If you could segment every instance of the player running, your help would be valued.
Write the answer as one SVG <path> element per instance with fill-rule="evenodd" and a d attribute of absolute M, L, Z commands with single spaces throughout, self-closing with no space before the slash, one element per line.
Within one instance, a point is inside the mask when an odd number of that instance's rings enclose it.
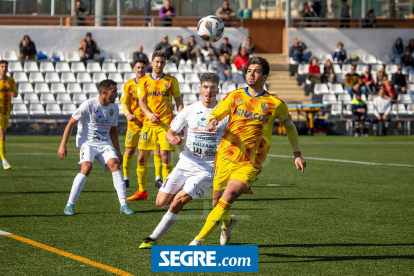
<path fill-rule="evenodd" d="M 5 144 L 6 132 L 10 116 L 11 108 L 11 97 L 17 97 L 17 89 L 15 81 L 12 77 L 7 77 L 8 66 L 8 62 L 0 59 L 0 155 L 2 163 L 4 170 L 10 170 L 11 167 L 6 158 L 6 151 Z"/>
<path fill-rule="evenodd" d="M 157 195 L 156 204 L 159 207 L 164 207 L 170 204 L 169 209 L 151 235 L 145 239 L 139 248 L 151 248 L 173 225 L 177 219 L 179 213 L 186 204 L 193 199 L 204 196 L 212 186 L 214 171 L 214 161 L 217 147 L 220 143 L 227 124 L 227 118 L 221 121 L 212 132 L 207 131 L 206 119 L 217 104 L 216 97 L 218 92 L 219 76 L 212 73 L 203 73 L 200 79 L 201 85 L 199 89 L 201 94 L 202 100 L 186 107 L 174 118 L 166 135 L 167 141 L 174 145 L 180 145 L 184 139 L 185 144 L 184 151 L 181 152 L 179 161 L 174 169 L 171 173 L 165 180 Z M 184 127 L 184 138 L 177 136 Z"/>
<path fill-rule="evenodd" d="M 68 202 L 64 210 L 64 214 L 69 215 L 74 215 L 74 205 L 77 200 L 92 169 L 92 165 L 95 158 L 102 165 L 104 172 L 111 171 L 113 179 L 114 186 L 117 192 L 121 207 L 119 212 L 129 215 L 135 213 L 127 207 L 126 196 L 126 189 L 120 169 L 120 164 L 122 164 L 122 155 L 119 146 L 117 130 L 119 112 L 118 105 L 114 103 L 118 95 L 116 82 L 106 79 L 99 84 L 99 96 L 88 100 L 82 103 L 72 116 L 64 132 L 61 144 L 58 151 L 58 155 L 61 160 L 67 155 L 67 150 L 66 145 L 69 138 L 75 125 L 78 125 L 76 140 L 76 145 L 80 150 L 80 161 L 78 164 L 81 168 L 80 172 L 74 179 Z"/>
<path fill-rule="evenodd" d="M 133 70 L 136 74 L 136 78 L 131 79 L 124 85 L 123 95 L 120 100 L 122 103 L 122 108 L 128 122 L 125 143 L 125 153 L 123 157 L 123 170 L 124 180 L 126 187 L 129 187 L 129 180 L 130 170 L 132 163 L 132 159 L 136 149 L 142 128 L 145 115 L 144 114 L 139 107 L 138 98 L 138 82 L 141 77 L 145 76 L 147 69 L 147 61 L 144 59 L 139 59 L 134 61 Z M 156 179 L 155 185 L 156 189 L 162 186 L 161 172 L 162 164 L 159 149 L 154 152 L 154 159 Z"/>
<path fill-rule="evenodd" d="M 247 64 L 246 80 L 248 87 L 236 90 L 227 95 L 211 113 L 207 119 L 207 130 L 212 132 L 224 118 L 229 115 L 229 123 L 220 145 L 217 150 L 213 186 L 213 204 L 214 208 L 210 213 L 203 228 L 189 245 L 199 245 L 223 222 L 220 244 L 224 245 L 228 244 L 231 238 L 231 231 L 237 220 L 236 216 L 230 215 L 229 211 L 234 201 L 257 180 L 270 147 L 274 119 L 277 117 L 286 130 L 289 141 L 293 149 L 296 168 L 304 172 L 306 164 L 301 155 L 296 127 L 291 120 L 286 104 L 263 89 L 266 80 L 269 74 L 269 63 L 261 57 L 251 57 Z"/>
<path fill-rule="evenodd" d="M 148 169 L 147 162 L 151 151 L 156 150 L 159 143 L 162 164 L 162 175 L 165 180 L 172 169 L 171 158 L 171 151 L 175 151 L 175 146 L 168 143 L 165 136 L 174 117 L 172 101 L 173 96 L 179 113 L 183 109 L 183 105 L 177 80 L 173 77 L 163 73 L 163 69 L 166 63 L 166 57 L 164 52 L 160 51 L 155 51 L 152 56 L 151 64 L 153 69 L 151 74 L 141 77 L 138 83 L 138 99 L 140 108 L 145 114 L 143 125 L 138 145 L 139 152 L 138 159 L 137 173 L 139 188 L 132 196 L 127 198 L 128 201 L 146 200 L 148 196 L 146 189 L 146 177 Z"/>

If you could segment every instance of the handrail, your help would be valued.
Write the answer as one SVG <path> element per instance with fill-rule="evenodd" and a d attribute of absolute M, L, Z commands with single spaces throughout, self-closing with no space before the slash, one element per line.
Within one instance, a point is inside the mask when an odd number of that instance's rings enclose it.
<path fill-rule="evenodd" d="M 340 25 L 346 25 L 350 27 L 363 28 L 365 24 L 365 18 L 332 18 L 310 17 L 300 17 L 293 19 L 293 27 L 301 28 L 306 27 L 337 27 Z M 376 18 L 376 24 L 378 28 L 384 27 L 388 27 L 391 25 L 398 25 L 398 26 L 411 28 L 414 27 L 414 18 L 406 19 L 380 18 Z"/>

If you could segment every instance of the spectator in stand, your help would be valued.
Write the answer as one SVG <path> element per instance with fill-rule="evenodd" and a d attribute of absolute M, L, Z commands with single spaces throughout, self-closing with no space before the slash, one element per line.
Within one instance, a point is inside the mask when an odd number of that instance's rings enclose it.
<path fill-rule="evenodd" d="M 317 58 L 312 58 L 311 63 L 309 66 L 309 70 L 308 79 L 309 79 L 311 83 L 310 88 L 312 92 L 316 83 L 321 83 L 321 76 L 319 64 Z"/>
<path fill-rule="evenodd" d="M 137 47 L 137 51 L 133 53 L 133 61 L 135 64 L 135 61 L 139 59 L 147 61 L 146 62 L 146 64 L 149 64 L 149 61 L 147 55 L 143 53 L 143 47 L 142 45 L 138 45 Z"/>
<path fill-rule="evenodd" d="M 202 52 L 201 54 L 202 49 L 201 45 L 197 44 L 194 36 L 190 36 L 189 39 L 189 41 L 187 45 L 187 59 L 194 60 L 196 59 L 197 60 L 197 64 L 202 64 Z"/>
<path fill-rule="evenodd" d="M 225 26 L 230 26 L 231 24 L 231 19 L 235 17 L 236 17 L 236 13 L 229 7 L 229 3 L 228 1 L 224 1 L 221 7 L 217 9 L 217 10 L 215 14 L 218 17 L 222 20 Z"/>
<path fill-rule="evenodd" d="M 397 65 L 401 65 L 401 59 L 405 52 L 404 49 L 403 43 L 401 38 L 398 38 L 395 43 L 395 44 L 392 48 L 393 57 L 395 62 Z"/>
<path fill-rule="evenodd" d="M 92 33 L 88 32 L 85 37 L 80 43 L 78 48 L 79 56 L 81 57 L 81 61 L 85 63 L 89 60 L 93 60 L 98 61 L 102 65 L 104 58 L 100 56 L 100 51 L 96 43 L 92 38 Z"/>
<path fill-rule="evenodd" d="M 386 73 L 384 68 L 380 68 L 377 74 L 377 81 L 375 85 L 376 92 L 377 90 L 378 92 L 380 88 L 385 85 L 385 81 L 388 80 L 388 75 Z"/>
<path fill-rule="evenodd" d="M 367 95 L 368 93 L 370 94 L 374 94 L 375 92 L 374 84 L 374 80 L 371 74 L 371 69 L 369 68 L 367 68 L 361 77 L 362 83 L 363 83 L 361 86 L 361 93 Z"/>
<path fill-rule="evenodd" d="M 173 51 L 171 46 L 168 41 L 168 36 L 163 34 L 162 41 L 156 45 L 154 51 L 158 51 L 159 50 L 163 51 L 166 55 L 167 59 L 168 59 L 173 55 Z"/>
<path fill-rule="evenodd" d="M 224 37 L 223 40 L 223 42 L 221 46 L 219 52 L 220 50 L 219 54 L 221 55 L 225 53 L 229 54 L 231 57 L 232 53 L 232 50 L 233 52 L 232 46 L 229 42 L 229 39 L 226 37 Z"/>
<path fill-rule="evenodd" d="M 296 38 L 293 43 L 293 46 L 290 47 L 289 56 L 294 58 L 293 59 L 293 60 L 300 63 L 303 62 L 304 62 L 308 63 L 311 56 L 311 52 L 304 52 L 307 47 L 306 44 L 301 41 L 301 39 Z"/>
<path fill-rule="evenodd" d="M 174 62 L 178 65 L 180 60 L 182 59 L 186 60 L 187 58 L 187 51 L 188 47 L 186 44 L 185 45 L 181 36 L 178 36 L 176 40 L 172 42 L 172 49 L 174 54 L 173 55 L 171 58 L 173 62 Z"/>
<path fill-rule="evenodd" d="M 219 58 L 219 61 L 217 65 L 217 73 L 220 78 L 221 81 L 225 82 L 230 81 L 232 80 L 231 67 L 227 62 L 227 58 L 223 55 L 222 54 Z"/>
<path fill-rule="evenodd" d="M 347 3 L 347 0 L 342 0 L 341 3 L 342 3 L 341 16 L 341 21 L 340 28 L 349 28 L 350 16 L 350 12 L 349 14 L 350 7 Z"/>
<path fill-rule="evenodd" d="M 374 10 L 372 9 L 370 10 L 369 10 L 365 17 L 364 24 L 363 28 L 375 28 L 379 27 L 377 25 L 376 15 L 375 17 Z"/>
<path fill-rule="evenodd" d="M 212 47 L 211 43 L 207 42 L 206 41 L 205 45 L 202 50 L 202 54 L 204 55 L 204 59 L 207 61 L 217 60 L 217 53 L 214 47 Z"/>
<path fill-rule="evenodd" d="M 251 37 L 247 37 L 241 44 L 239 47 L 238 51 L 239 55 L 240 53 L 241 48 L 245 48 L 250 56 L 254 54 L 254 47 L 255 47 Z"/>
<path fill-rule="evenodd" d="M 409 48 L 407 47 L 404 54 L 401 59 L 402 71 L 405 74 L 414 74 L 414 59 L 411 54 Z"/>
<path fill-rule="evenodd" d="M 408 46 L 405 48 L 408 49 L 413 56 L 414 52 L 414 39 L 410 39 L 409 42 Z"/>
<path fill-rule="evenodd" d="M 329 83 L 334 84 L 336 81 L 336 74 L 335 74 L 333 66 L 331 60 L 328 59 L 325 64 L 324 66 L 324 70 L 322 82 L 327 83 Z"/>
<path fill-rule="evenodd" d="M 391 82 L 392 81 L 387 80 L 386 82 L 385 80 L 385 86 L 383 87 L 384 91 L 384 96 L 391 101 L 397 97 L 397 92 L 396 88 L 394 88 Z"/>
<path fill-rule="evenodd" d="M 384 96 L 384 90 L 381 88 L 378 92 L 379 97 L 376 97 L 373 101 L 374 115 L 373 124 L 374 136 L 378 135 L 379 126 L 379 122 L 384 121 L 383 128 L 382 134 L 386 135 L 387 129 L 389 126 L 391 119 L 389 115 L 391 111 L 391 101 Z"/>
<path fill-rule="evenodd" d="M 397 71 L 397 72 L 392 75 L 392 85 L 394 86 L 398 93 L 406 93 L 406 88 L 407 86 L 406 79 L 405 75 L 402 74 L 401 66 L 398 66 Z"/>
<path fill-rule="evenodd" d="M 320 17 L 321 9 L 322 8 L 321 1 L 319 0 L 312 0 L 311 4 L 312 10 L 313 8 L 314 17 Z"/>
<path fill-rule="evenodd" d="M 342 42 L 338 42 L 337 47 L 337 48 L 332 56 L 335 63 L 338 63 L 341 67 L 343 63 L 344 64 L 348 63 L 346 50 L 343 49 L 344 45 Z"/>
<path fill-rule="evenodd" d="M 175 17 L 175 10 L 173 6 L 172 8 L 170 1 L 165 1 L 164 5 L 159 11 L 159 17 L 161 18 L 160 23 L 161 26 L 172 26 L 172 18 Z"/>
<path fill-rule="evenodd" d="M 353 93 L 360 93 L 360 88 L 362 84 L 362 82 L 361 77 L 354 71 L 356 71 L 356 67 L 355 65 L 351 65 L 350 72 L 345 77 L 345 90 L 352 96 Z"/>
<path fill-rule="evenodd" d="M 20 53 L 18 58 L 23 68 L 23 62 L 27 60 L 34 60 L 37 62 L 38 62 L 38 58 L 36 48 L 34 43 L 30 38 L 28 35 L 25 35 L 23 39 L 20 43 L 19 45 Z"/>
<path fill-rule="evenodd" d="M 84 9 L 81 1 L 77 1 L 76 4 L 75 14 L 76 13 L 75 19 L 73 23 L 74 26 L 85 26 L 85 16 L 89 15 L 89 11 L 86 11 L 85 7 Z"/>
<path fill-rule="evenodd" d="M 368 135 L 368 131 L 370 123 L 369 122 L 367 116 L 367 106 L 365 101 L 361 100 L 361 94 L 357 93 L 355 99 L 351 101 L 352 116 L 355 132 L 355 137 L 359 137 L 360 135 L 360 124 L 363 123 L 364 125 L 363 132 L 363 136 L 367 137 Z"/>
<path fill-rule="evenodd" d="M 249 56 L 247 51 L 245 48 L 241 48 L 240 53 L 236 58 L 234 62 L 235 65 L 238 70 L 243 71 L 243 75 L 247 74 L 246 73 L 246 66 L 249 59 Z"/>
<path fill-rule="evenodd" d="M 303 5 L 303 10 L 299 12 L 300 15 L 303 19 L 304 17 L 304 22 L 308 24 L 303 25 L 305 26 L 303 27 L 311 27 L 311 24 L 309 24 L 313 21 L 311 19 L 307 19 L 305 18 L 310 18 L 314 17 L 314 13 L 312 8 L 310 7 L 309 7 L 308 3 L 305 2 Z"/>

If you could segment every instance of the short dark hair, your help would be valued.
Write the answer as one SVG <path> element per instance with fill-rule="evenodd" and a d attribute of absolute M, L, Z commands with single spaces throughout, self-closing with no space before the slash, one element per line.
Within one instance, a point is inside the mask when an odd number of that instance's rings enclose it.
<path fill-rule="evenodd" d="M 157 50 L 159 51 L 155 51 L 152 56 L 152 60 L 151 58 L 152 62 L 156 57 L 162 57 L 166 60 L 167 60 L 166 55 L 162 50 Z"/>
<path fill-rule="evenodd" d="M 110 79 L 106 79 L 102 81 L 99 84 L 98 88 L 100 95 L 104 90 L 108 90 L 112 87 L 110 86 L 116 86 L 117 84 L 118 83 Z"/>
<path fill-rule="evenodd" d="M 220 81 L 220 79 L 218 75 L 214 73 L 202 73 L 200 77 L 200 84 L 202 84 L 204 82 L 212 82 L 217 84 L 218 85 Z"/>
<path fill-rule="evenodd" d="M 270 68 L 269 64 L 267 60 L 261 57 L 251 57 L 248 61 L 246 67 L 248 69 L 250 65 L 255 64 L 257 64 L 261 66 L 262 70 L 262 74 L 265 75 L 269 75 Z"/>
<path fill-rule="evenodd" d="M 136 64 L 139 63 L 143 63 L 146 67 L 147 65 L 147 60 L 142 58 L 137 58 L 139 59 L 134 60 L 133 65 L 134 68 Z"/>
<path fill-rule="evenodd" d="M 0 60 L 0 64 L 6 64 L 7 67 L 8 65 L 8 61 L 4 60 Z"/>
<path fill-rule="evenodd" d="M 228 37 L 224 37 L 223 40 L 228 40 Z"/>

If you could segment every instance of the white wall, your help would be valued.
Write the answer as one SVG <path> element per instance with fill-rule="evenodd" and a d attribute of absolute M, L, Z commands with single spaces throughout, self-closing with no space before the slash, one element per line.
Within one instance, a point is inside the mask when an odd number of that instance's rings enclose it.
<path fill-rule="evenodd" d="M 135 51 L 138 44 L 142 44 L 146 53 L 153 52 L 155 45 L 160 42 L 163 35 L 168 34 L 170 43 L 179 35 L 183 36 L 184 41 L 188 43 L 188 37 L 194 35 L 200 44 L 204 45 L 203 41 L 196 35 L 196 25 L 194 28 L 162 27 L 153 28 L 143 27 L 124 27 L 120 28 L 114 27 L 95 27 L 91 28 L 81 27 L 32 27 L 24 26 L 20 27 L 0 26 L 0 54 L 7 50 L 19 51 L 19 43 L 26 34 L 34 41 L 37 51 L 77 51 L 79 43 L 85 36 L 87 32 L 91 32 L 93 38 L 102 50 L 109 53 L 120 52 L 131 52 Z M 232 28 L 229 27 L 225 29 L 224 37 L 228 37 L 231 44 L 236 48 L 248 35 L 248 29 Z M 216 49 L 222 44 L 221 40 L 213 44 Z"/>
<path fill-rule="evenodd" d="M 337 43 L 340 41 L 344 43 L 344 48 L 347 52 L 348 56 L 352 54 L 361 54 L 370 53 L 377 57 L 384 54 L 388 54 L 392 59 L 392 47 L 398 37 L 403 38 L 404 46 L 408 45 L 409 39 L 414 38 L 414 34 L 413 29 L 347 29 L 325 28 L 288 28 L 288 50 L 292 44 L 295 38 L 300 38 L 306 45 L 313 55 L 317 55 L 323 53 L 333 53 L 336 48 Z"/>

